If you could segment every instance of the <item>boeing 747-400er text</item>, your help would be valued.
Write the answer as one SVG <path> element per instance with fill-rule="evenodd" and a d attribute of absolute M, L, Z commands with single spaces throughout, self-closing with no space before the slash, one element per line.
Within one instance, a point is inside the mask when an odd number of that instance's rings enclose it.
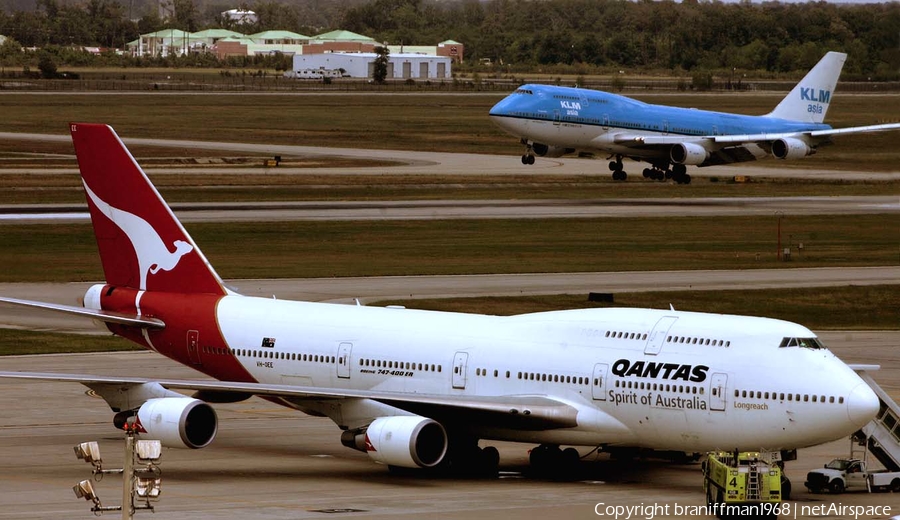
<path fill-rule="evenodd" d="M 622 158 L 648 162 L 652 167 L 643 170 L 643 177 L 657 180 L 672 179 L 679 183 L 690 183 L 691 178 L 686 169 L 687 165 L 706 166 L 749 161 L 772 155 L 779 159 L 796 159 L 814 154 L 819 146 L 829 143 L 832 135 L 882 131 L 900 129 L 899 123 L 834 129 L 823 123 L 846 57 L 843 53 L 829 52 L 771 112 L 764 116 L 749 116 L 649 104 L 630 98 L 596 90 L 529 84 L 521 87 L 490 109 L 490 118 L 506 132 L 520 139 L 527 148 L 521 163 L 534 164 L 534 155 L 556 157 L 571 153 L 604 152 L 612 160 L 609 165 L 614 180 L 627 180 Z"/>
<path fill-rule="evenodd" d="M 510 317 L 280 300 L 242 296 L 228 289 L 112 129 L 102 124 L 71 124 L 71 130 L 106 282 L 89 288 L 80 307 L 7 299 L 2 301 L 81 315 L 101 322 L 109 331 L 216 379 L 181 380 L 53 373 L 0 372 L 0 377 L 75 382 L 89 387 L 111 406 L 117 426 L 131 419 L 145 436 L 175 447 L 204 448 L 215 439 L 218 417 L 209 403 L 238 401 L 254 395 L 305 413 L 328 417 L 342 430 L 340 441 L 391 467 L 497 472 L 498 450 L 482 443 L 493 440 L 532 443 L 531 463 L 547 470 L 579 459 L 577 449 L 560 450 L 560 446 L 601 447 L 608 450 L 649 448 L 694 453 L 709 450 L 791 450 L 846 437 L 874 418 L 880 401 L 858 374 L 829 351 L 807 327 L 776 319 L 667 310 L 616 308 L 544 312 Z M 195 391 L 191 398 L 172 390 Z"/>

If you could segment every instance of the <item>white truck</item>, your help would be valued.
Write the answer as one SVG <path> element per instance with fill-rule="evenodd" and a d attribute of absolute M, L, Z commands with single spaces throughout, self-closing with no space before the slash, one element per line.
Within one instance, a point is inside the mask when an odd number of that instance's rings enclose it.
<path fill-rule="evenodd" d="M 845 459 L 840 458 L 832 460 L 821 469 L 814 470 L 808 473 L 805 485 L 813 494 L 826 490 L 836 494 L 852 490 L 885 491 L 900 492 L 900 472 L 893 472 L 885 470 L 879 471 L 867 471 L 866 463 L 858 459 Z"/>

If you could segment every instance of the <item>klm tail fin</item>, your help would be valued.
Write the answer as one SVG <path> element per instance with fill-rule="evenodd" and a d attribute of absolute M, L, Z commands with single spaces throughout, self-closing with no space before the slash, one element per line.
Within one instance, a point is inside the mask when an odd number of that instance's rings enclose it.
<path fill-rule="evenodd" d="M 203 293 L 224 295 L 227 291 L 219 277 L 114 131 L 107 125 L 77 123 L 69 124 L 107 284 L 141 290 L 180 293 Z"/>
<path fill-rule="evenodd" d="M 807 74 L 768 116 L 787 120 L 812 123 L 822 123 L 825 118 L 830 102 L 847 55 L 843 53 L 829 52 Z"/>

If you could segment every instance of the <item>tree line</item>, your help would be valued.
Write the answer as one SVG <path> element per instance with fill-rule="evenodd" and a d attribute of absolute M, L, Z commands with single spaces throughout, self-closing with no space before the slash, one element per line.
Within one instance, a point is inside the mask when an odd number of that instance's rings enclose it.
<path fill-rule="evenodd" d="M 247 33 L 271 29 L 290 30 L 308 35 L 338 28 L 350 30 L 390 44 L 434 44 L 449 38 L 464 43 L 467 63 L 487 61 L 507 72 L 568 69 L 580 73 L 626 69 L 630 71 L 693 70 L 764 71 L 772 74 L 809 69 L 829 50 L 848 52 L 845 79 L 897 80 L 900 74 L 900 3 L 857 4 L 750 2 L 621 0 L 346 0 L 342 2 L 260 0 L 247 6 L 259 15 L 257 24 L 237 27 L 220 16 L 221 5 L 202 5 L 191 0 L 172 0 L 172 18 L 161 21 L 153 10 L 136 19 L 116 0 L 90 0 L 78 5 L 58 5 L 56 0 L 38 0 L 37 10 L 0 13 L 0 32 L 26 47 L 88 45 L 120 48 L 141 34 L 169 27 L 193 31 L 209 28 L 231 28 Z"/>

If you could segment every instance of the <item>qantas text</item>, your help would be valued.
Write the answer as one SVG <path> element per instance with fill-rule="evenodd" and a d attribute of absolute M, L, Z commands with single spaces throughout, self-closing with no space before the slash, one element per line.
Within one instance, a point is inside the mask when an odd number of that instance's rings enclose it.
<path fill-rule="evenodd" d="M 633 376 L 645 378 L 660 378 L 670 380 L 680 380 L 694 382 L 701 382 L 705 381 L 709 367 L 705 365 L 691 365 L 685 364 L 632 361 L 625 359 L 618 359 L 611 368 L 614 375 L 622 377 Z"/>

